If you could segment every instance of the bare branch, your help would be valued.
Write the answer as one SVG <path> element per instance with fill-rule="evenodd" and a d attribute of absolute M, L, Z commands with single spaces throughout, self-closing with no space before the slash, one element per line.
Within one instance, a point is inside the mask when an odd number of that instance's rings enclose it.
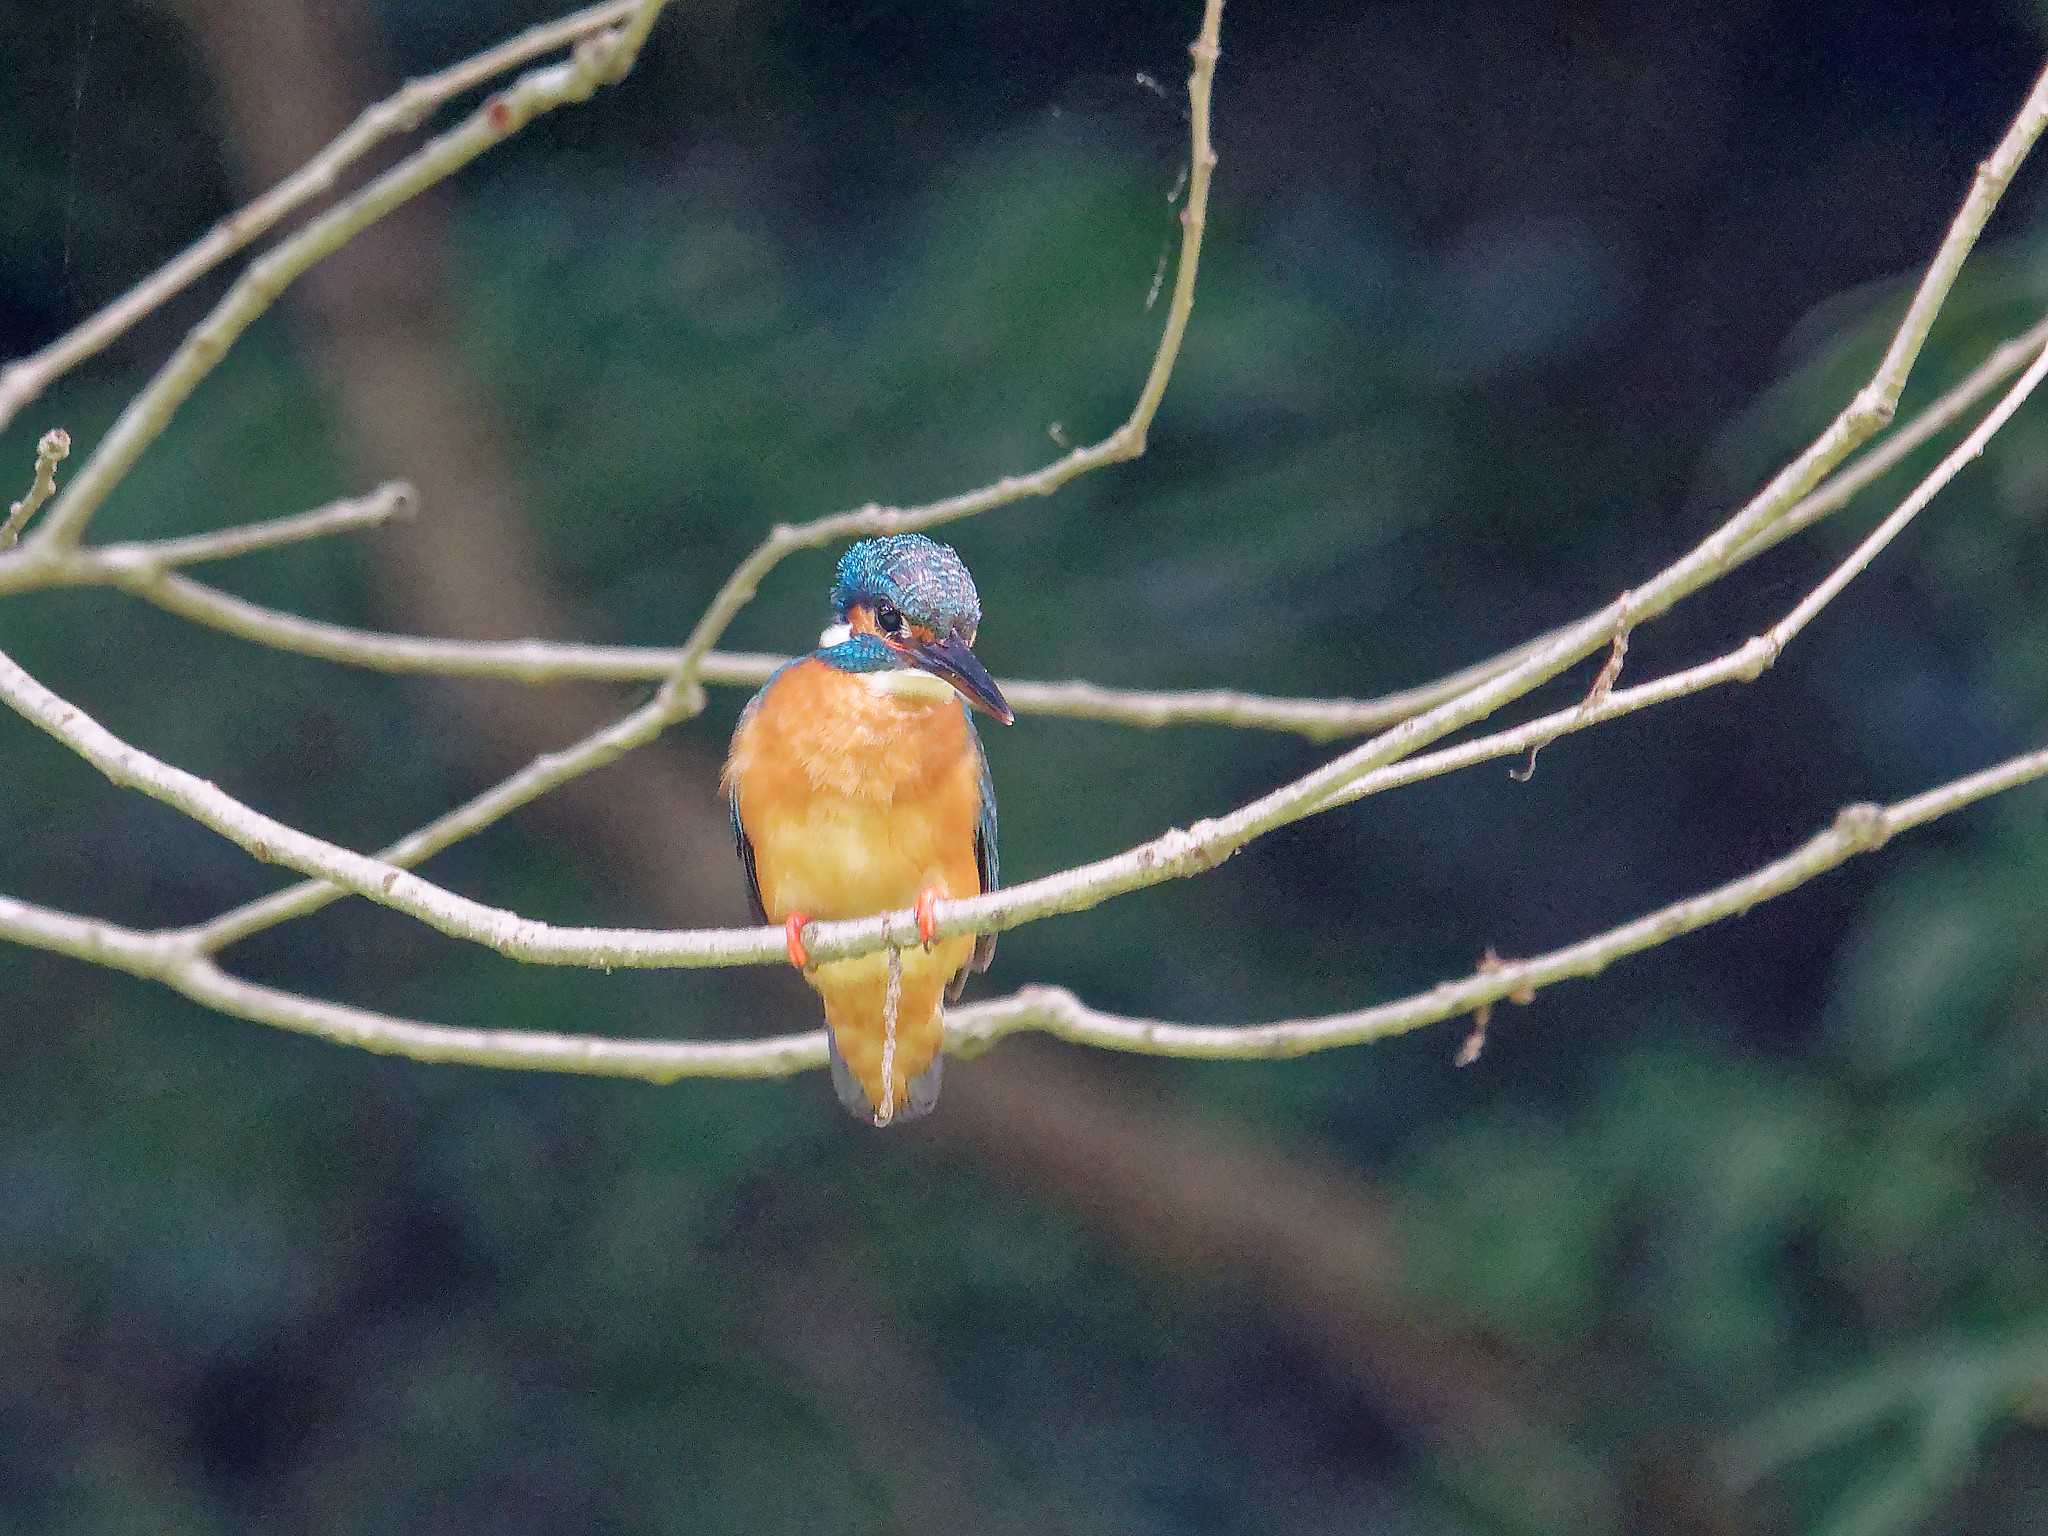
<path fill-rule="evenodd" d="M 789 551 L 867 528 L 926 526 L 1035 494 L 1047 494 L 1082 472 L 1137 453 L 1185 330 L 1214 154 L 1207 141 L 1209 82 L 1216 59 L 1222 0 L 1207 0 L 1190 86 L 1195 154 L 1175 296 L 1144 392 L 1126 424 L 1098 446 L 1071 454 L 1033 475 L 1006 478 L 976 492 L 907 511 L 868 508 L 779 533 L 730 579 L 684 648 L 656 700 L 563 752 L 546 756 L 397 845 L 414 860 L 480 830 L 570 777 L 600 766 L 703 707 L 696 677 L 716 636 L 751 595 L 754 583 Z M 228 914 L 197 931 L 213 947 L 314 909 L 352 890 L 439 925 L 448 922 L 506 954 L 522 953 L 528 924 L 511 913 L 473 903 L 405 874 L 396 864 L 372 860 L 306 836 L 241 805 L 211 785 L 136 753 L 0 657 L 0 688 L 15 707 L 76 747 L 118 782 L 134 784 L 187 811 L 257 855 L 335 879 L 336 884 L 303 886 Z M 703 963 L 743 963 L 756 949 L 750 933 L 738 931 L 715 940 Z M 158 575 L 149 582 L 154 597 L 168 588 L 189 601 L 206 590 L 179 578 Z M 591 964 L 617 964 L 590 951 Z"/>
<path fill-rule="evenodd" d="M 1406 773 L 1354 774 L 1333 793 L 1316 792 L 1333 764 L 1303 777 L 1229 818 L 1166 836 L 1117 856 L 983 896 L 942 904 L 941 931 L 994 931 L 1054 913 L 1084 910 L 1114 895 L 1206 870 L 1263 832 L 1379 789 L 1545 742 L 1598 721 L 1732 680 L 1754 678 L 1996 434 L 2048 372 L 2047 347 L 2000 401 L 1866 540 L 1772 630 L 1718 660 L 1636 689 L 1612 689 L 1625 649 L 1619 624 L 1607 667 L 1580 705 L 1511 731 L 1404 765 Z M 404 872 L 398 863 L 369 859 L 285 826 L 241 804 L 214 786 L 124 744 L 0 655 L 0 698 L 94 764 L 114 782 L 141 790 L 204 823 L 260 859 L 287 865 L 513 957 L 543 963 L 594 965 L 723 965 L 773 962 L 782 953 L 778 929 L 675 932 L 554 927 L 470 900 Z M 498 789 L 401 846 L 400 852 L 424 857 L 601 757 L 605 762 L 660 731 L 669 720 L 677 695 L 666 689 L 654 701 L 564 755 L 540 759 Z M 196 940 L 210 950 L 325 903 L 323 890 L 303 887 L 232 912 L 196 931 Z M 914 913 L 814 926 L 811 951 L 831 959 L 909 940 L 897 921 Z M 1463 707 L 1454 701 L 1384 734 L 1381 743 Z M 1625 625 L 1635 599 L 1617 599 Z"/>
<path fill-rule="evenodd" d="M 683 660 L 681 649 L 539 640 L 468 641 L 370 631 L 290 615 L 164 572 L 190 540 L 22 553 L 0 559 L 0 594 L 51 585 L 113 585 L 199 624 L 280 650 L 390 673 L 488 677 L 537 685 L 578 680 L 659 681 L 673 674 Z M 1431 682 L 1368 699 L 1285 699 L 1228 690 L 1143 691 L 1107 689 L 1088 682 L 1002 682 L 1006 697 L 1020 714 L 1095 720 L 1147 728 L 1205 724 L 1287 732 L 1313 740 L 1331 740 L 1387 727 L 1496 676 L 1563 631 L 1557 631 Z M 1958 419 L 2048 343 L 2048 318 L 2002 344 L 1965 378 L 1803 499 L 1730 560 L 1731 570 L 1839 509 Z M 708 686 L 758 687 L 786 659 L 780 654 L 712 652 L 703 657 L 698 678 Z"/>
<path fill-rule="evenodd" d="M 682 942 L 664 956 L 646 948 L 644 931 L 555 928 L 467 899 L 382 862 L 299 832 L 240 803 L 217 787 L 149 756 L 119 739 L 0 655 L 0 698 L 85 757 L 117 784 L 138 789 L 198 820 L 263 861 L 280 863 L 409 914 L 452 936 L 470 939 L 514 958 L 582 965 L 768 963 L 781 953 L 758 942 L 768 930 L 707 931 L 675 936 Z M 1078 474 L 1138 453 L 1186 326 L 1214 155 L 1207 138 L 1209 82 L 1216 62 L 1222 0 L 1208 0 L 1190 81 L 1194 166 L 1183 221 L 1186 228 L 1172 303 L 1145 390 L 1126 423 L 1099 444 L 1068 455 L 1032 475 L 1007 477 L 981 490 L 906 511 L 869 508 L 775 531 L 730 577 L 700 621 L 655 701 L 563 753 L 544 758 L 436 825 L 438 846 L 478 829 L 568 777 L 605 762 L 703 707 L 696 675 L 717 636 L 752 595 L 759 578 L 794 549 L 836 540 L 851 531 L 924 527 L 1033 494 L 1047 494 Z M 229 914 L 234 932 L 248 933 L 251 913 Z M 309 894 L 284 893 L 300 905 L 317 900 Z M 47 524 L 42 537 L 61 548 L 57 533 Z"/>
<path fill-rule="evenodd" d="M 409 484 L 393 481 L 362 497 L 340 499 L 303 513 L 204 534 L 162 540 L 109 545 L 81 553 L 90 557 L 79 564 L 99 564 L 139 572 L 150 572 L 226 559 L 328 536 L 370 530 L 415 514 L 417 494 Z"/>
<path fill-rule="evenodd" d="M 1089 1008 L 1061 989 L 1028 989 L 1009 1000 L 948 1013 L 948 1038 L 980 1046 L 1020 1029 L 1038 1029 L 1074 1043 L 1147 1054 L 1216 1059 L 1282 1058 L 1377 1040 L 1471 1013 L 1481 1006 L 1525 995 L 1564 979 L 1594 975 L 1618 960 L 1740 913 L 1797 887 L 1897 834 L 1982 799 L 2048 775 L 2048 748 L 2018 757 L 1889 807 L 1861 805 L 1844 808 L 1830 828 L 1791 853 L 1749 875 L 1570 946 L 1537 957 L 1507 961 L 1402 1000 L 1350 1013 L 1252 1026 L 1198 1026 L 1108 1015 Z"/>
<path fill-rule="evenodd" d="M 10 550 L 29 520 L 55 492 L 55 472 L 58 464 L 70 455 L 71 441 L 68 433 L 60 427 L 45 433 L 38 443 L 30 489 L 23 498 L 11 504 L 4 522 L 0 522 L 0 551 Z"/>
<path fill-rule="evenodd" d="M 658 698 L 560 752 L 544 754 L 489 789 L 383 850 L 377 862 L 386 867 L 410 868 L 450 846 L 481 831 L 572 778 L 608 764 L 626 752 L 653 740 L 670 722 L 670 707 Z M 348 886 L 316 878 L 230 910 L 192 930 L 192 941 L 209 954 L 285 922 L 309 915 L 351 893 Z"/>
<path fill-rule="evenodd" d="M 69 551 L 60 567 L 65 585 L 112 584 L 189 620 L 277 649 L 390 673 L 485 677 L 535 684 L 582 680 L 657 681 L 672 677 L 684 658 L 680 648 L 622 646 L 540 640 L 468 641 L 370 631 L 289 615 L 199 583 L 152 571 L 138 560 L 134 570 L 116 572 L 100 567 L 95 549 Z M 1205 724 L 1288 733 L 1318 741 L 1338 739 L 1394 723 L 1498 673 L 1495 663 L 1487 662 L 1427 684 L 1369 699 L 1304 699 L 1267 696 L 1232 689 L 1122 690 L 1080 680 L 1052 682 L 1001 679 L 1004 697 L 1020 715 L 1092 720 L 1149 729 Z M 778 654 L 711 651 L 698 664 L 698 680 L 707 686 L 757 687 L 790 658 Z M 0 592 L 7 590 L 7 570 L 0 561 Z"/>
<path fill-rule="evenodd" d="M 957 1055 L 975 1055 L 1009 1034 L 1038 1030 L 1079 1045 L 1144 1054 L 1207 1059 L 1287 1058 L 1388 1037 L 1468 1014 L 1505 999 L 1521 1001 L 1557 981 L 1596 974 L 1615 962 L 1732 916 L 1798 887 L 1892 837 L 1996 794 L 2048 777 L 2048 750 L 2042 748 L 1889 806 L 1859 805 L 1844 808 L 1831 827 L 1791 853 L 1747 875 L 1569 946 L 1532 958 L 1484 963 L 1474 974 L 1386 1004 L 1348 1013 L 1246 1026 L 1198 1025 L 1118 1016 L 1091 1009 L 1062 988 L 1033 987 L 1008 998 L 948 1011 L 948 1048 Z M 151 934 L 61 913 L 0 896 L 0 937 L 155 979 L 223 1013 L 361 1048 L 425 1061 L 554 1071 L 668 1082 L 687 1077 L 775 1077 L 815 1068 L 826 1060 L 822 1031 L 755 1041 L 700 1043 L 461 1028 L 391 1017 L 243 982 L 219 970 L 188 933 Z"/>
<path fill-rule="evenodd" d="M 1327 801 L 1325 809 L 1485 761 L 1526 751 L 1533 754 L 1559 737 L 1658 704 L 1731 682 L 1752 682 L 1775 664 L 1788 644 L 1967 464 L 1973 461 L 2048 373 L 2048 330 L 2044 330 L 2033 363 L 1988 415 L 1918 483 L 1898 507 L 1779 622 L 1723 656 L 1633 688 L 1616 690 L 1606 668 L 1583 702 L 1517 727 L 1432 753 L 1419 755 L 1370 773 Z M 1618 653 L 1610 658 L 1609 667 L 1619 674 Z"/>
<path fill-rule="evenodd" d="M 1117 894 L 1206 870 L 1265 830 L 1323 811 L 1372 791 L 1521 749 L 1533 752 L 1552 739 L 1602 720 L 1733 680 L 1754 678 L 1987 445 L 2048 372 L 2047 346 L 1994 408 L 1845 560 L 1770 631 L 1715 661 L 1628 691 L 1612 688 L 1625 654 L 1630 593 L 1616 600 L 1624 615 L 1605 667 L 1581 704 L 1519 728 L 1372 774 L 1355 775 L 1334 794 L 1317 795 L 1313 788 L 1330 770 L 1317 770 L 1249 807 L 1266 819 L 1263 827 L 1244 812 L 1186 833 L 1173 832 L 1121 855 L 980 897 L 943 905 L 964 930 L 992 931 L 1053 913 L 1083 910 Z M 782 953 L 779 929 L 676 932 L 558 928 L 475 902 L 403 872 L 398 862 L 375 861 L 296 831 L 241 804 L 215 786 L 139 752 L 45 689 L 0 653 L 0 698 L 85 757 L 116 783 L 136 788 L 190 815 L 265 861 L 282 863 L 516 958 L 556 964 L 710 965 L 772 962 Z M 607 761 L 665 727 L 676 696 L 666 689 L 655 700 L 567 754 L 539 760 L 495 792 L 489 811 L 523 802 L 601 751 Z M 192 939 L 208 951 L 325 903 L 326 891 L 302 887 L 227 914 L 195 931 Z M 883 919 L 815 925 L 811 950 L 837 957 L 834 938 L 845 940 L 848 955 L 907 940 Z M 476 828 L 487 812 L 473 804 L 394 851 L 419 858 Z M 1446 705 L 1416 720 L 1445 714 Z"/>
<path fill-rule="evenodd" d="M 105 347 L 224 260 L 251 244 L 296 210 L 333 189 L 342 171 L 389 138 L 416 129 L 435 109 L 468 90 L 632 16 L 641 0 L 610 0 L 534 28 L 436 74 L 411 80 L 398 93 L 369 108 L 300 170 L 217 225 L 185 251 L 77 327 L 39 351 L 0 370 L 0 430 L 59 377 Z"/>
<path fill-rule="evenodd" d="M 1766 635 L 1775 648 L 1782 648 L 1901 532 L 1963 465 L 1976 458 L 2048 372 L 2048 349 L 2044 349 L 2002 400 L 1964 440 L 1841 564 Z"/>
<path fill-rule="evenodd" d="M 1970 408 L 2025 365 L 2048 343 L 2048 318 L 2044 318 L 1999 345 L 1982 363 L 1912 418 L 1790 510 L 1784 518 L 1767 529 L 1740 557 L 1744 561 L 1796 534 L 1841 507 L 1967 413 Z"/>
<path fill-rule="evenodd" d="M 34 539 L 57 548 L 76 543 L 92 515 L 237 339 L 301 274 L 389 211 L 441 181 L 542 114 L 584 99 L 625 73 L 667 0 L 640 0 L 623 26 L 579 46 L 569 61 L 528 72 L 457 126 L 438 136 L 254 262 L 127 407 L 55 504 Z"/>
<path fill-rule="evenodd" d="M 822 1059 L 821 1036 L 701 1047 L 438 1029 L 259 988 L 225 975 L 210 957 L 218 948 L 352 892 L 518 959 L 595 966 L 708 966 L 781 962 L 780 929 L 674 932 L 549 926 L 467 899 L 403 869 L 699 711 L 703 681 L 762 659 L 717 657 L 712 648 L 770 570 L 791 552 L 865 534 L 927 528 L 1056 489 L 1084 472 L 1140 454 L 1187 325 L 1213 164 L 1207 119 L 1222 0 L 1207 0 L 1189 85 L 1193 157 L 1179 266 L 1159 347 L 1129 419 L 1107 437 L 1034 471 L 916 508 L 867 507 L 775 530 L 727 579 L 680 650 L 662 653 L 664 684 L 652 702 L 561 753 L 550 754 L 373 860 L 290 828 L 119 740 L 0 655 L 0 698 L 123 785 L 139 789 L 199 820 L 252 853 L 317 878 L 188 931 L 149 935 L 11 903 L 0 904 L 0 933 L 158 978 L 229 1013 L 422 1057 L 646 1076 L 781 1073 Z M 1266 832 L 1381 788 L 1524 746 L 1719 682 L 1757 676 L 2002 426 L 2048 369 L 2036 335 L 2032 365 L 2005 398 L 1880 527 L 1777 627 L 1718 660 L 1634 689 L 1615 690 L 1606 672 L 1576 709 L 1425 758 L 1399 760 L 1514 701 L 1604 645 L 1617 672 L 1625 635 L 1854 493 L 2009 372 L 2002 353 L 1927 413 L 1919 440 L 1908 431 L 1818 491 L 1823 478 L 1886 422 L 1958 270 L 2011 176 L 2048 121 L 2046 72 L 1996 152 L 1985 162 L 1872 379 L 1800 455 L 1694 550 L 1599 612 L 1476 669 L 1377 737 L 1233 812 L 1095 862 L 988 895 L 939 904 L 939 933 L 993 932 L 1210 868 Z M 578 48 L 572 61 L 535 72 L 255 264 L 129 408 L 23 550 L 0 572 L 34 570 L 41 584 L 101 580 L 242 634 L 359 659 L 374 651 L 398 669 L 438 662 L 538 666 L 640 665 L 648 654 L 615 647 L 480 647 L 338 629 L 271 612 L 170 573 L 163 549 L 205 559 L 286 541 L 254 530 L 94 551 L 76 547 L 85 522 L 226 348 L 298 273 L 374 219 L 547 109 L 584 96 L 628 69 L 663 0 L 643 0 L 620 30 Z M 2036 753 L 1890 808 L 1850 807 L 1830 831 L 1756 874 L 1549 956 L 1494 964 L 1475 977 L 1360 1013 L 1231 1030 L 1112 1018 L 1048 988 L 956 1012 L 949 1020 L 958 1043 L 973 1048 L 1025 1027 L 1114 1048 L 1192 1055 L 1287 1055 L 1376 1037 L 1517 998 L 1767 899 L 1923 820 L 2048 772 L 2048 753 Z M 916 920 L 909 911 L 812 927 L 806 939 L 823 961 L 912 941 Z M 1045 684 L 1077 713 L 1163 697 Z M 1254 710 L 1376 708 L 1384 703 L 1250 700 Z M 1243 710 L 1244 696 L 1208 695 L 1204 707 Z"/>
<path fill-rule="evenodd" d="M 421 1061 L 584 1073 L 666 1082 L 685 1077 L 780 1077 L 823 1065 L 826 1057 L 822 1032 L 732 1043 L 636 1042 L 557 1033 L 474 1029 L 412 1023 L 251 983 L 223 972 L 183 934 L 152 933 L 45 908 L 0 895 L 0 939 L 73 957 L 162 983 L 219 1012 L 344 1044 Z"/>
<path fill-rule="evenodd" d="M 867 527 L 924 527 L 1036 494 L 1048 494 L 1081 473 L 1140 451 L 1164 379 L 1170 375 L 1191 307 L 1214 153 L 1208 141 L 1208 106 L 1224 0 L 1206 0 L 1189 83 L 1193 165 L 1174 295 L 1144 391 L 1123 427 L 1095 447 L 1072 453 L 1032 475 L 1008 478 L 968 494 L 900 512 L 869 508 L 818 520 L 802 529 L 779 529 L 724 585 L 682 650 L 653 701 L 568 748 L 544 756 L 385 851 L 384 869 L 408 866 L 489 826 L 560 784 L 603 765 L 703 709 L 702 682 L 718 637 L 753 593 L 760 577 L 791 550 Z M 233 910 L 193 931 L 209 952 L 318 909 L 355 889 L 347 882 L 326 883 L 316 880 Z M 162 577 L 150 595 L 161 602 L 167 590 L 188 604 L 205 594 L 208 608 L 237 601 L 174 577 Z M 763 963 L 769 957 L 742 931 L 725 936 L 726 958 L 704 960 L 709 964 Z"/>

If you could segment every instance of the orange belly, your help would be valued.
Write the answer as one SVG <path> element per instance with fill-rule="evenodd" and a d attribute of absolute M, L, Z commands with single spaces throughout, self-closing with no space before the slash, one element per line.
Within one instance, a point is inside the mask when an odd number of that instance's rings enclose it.
<path fill-rule="evenodd" d="M 784 671 L 736 735 L 726 777 L 737 793 L 741 823 L 753 848 L 763 908 L 778 923 L 795 911 L 815 920 L 849 918 L 912 907 L 927 888 L 947 899 L 980 892 L 975 840 L 980 811 L 979 758 L 959 702 L 878 694 L 856 677 L 810 660 Z M 912 1088 L 941 1052 L 943 990 L 973 952 L 973 938 L 964 935 L 903 952 L 892 1050 L 886 1029 L 888 956 L 881 953 L 816 966 L 805 978 L 820 993 L 837 1049 L 873 1108 L 909 1106 Z"/>

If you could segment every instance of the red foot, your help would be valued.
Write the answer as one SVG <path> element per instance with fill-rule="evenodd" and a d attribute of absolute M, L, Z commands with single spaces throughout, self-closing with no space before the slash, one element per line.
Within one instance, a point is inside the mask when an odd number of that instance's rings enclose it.
<path fill-rule="evenodd" d="M 936 938 L 937 921 L 935 911 L 935 904 L 940 895 L 935 888 L 926 887 L 920 894 L 915 907 L 917 927 L 924 946 L 928 951 Z"/>
<path fill-rule="evenodd" d="M 800 970 L 807 970 L 810 966 L 810 959 L 800 932 L 809 920 L 802 912 L 793 911 L 788 914 L 784 924 L 787 953 L 791 964 Z"/>

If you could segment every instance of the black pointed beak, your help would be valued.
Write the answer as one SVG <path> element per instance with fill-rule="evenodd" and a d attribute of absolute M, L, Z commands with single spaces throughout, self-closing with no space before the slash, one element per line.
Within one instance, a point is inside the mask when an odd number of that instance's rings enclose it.
<path fill-rule="evenodd" d="M 947 681 L 972 705 L 1007 725 L 1014 723 L 1014 716 L 992 678 L 957 632 L 951 632 L 930 642 L 913 641 L 904 648 L 918 667 Z"/>

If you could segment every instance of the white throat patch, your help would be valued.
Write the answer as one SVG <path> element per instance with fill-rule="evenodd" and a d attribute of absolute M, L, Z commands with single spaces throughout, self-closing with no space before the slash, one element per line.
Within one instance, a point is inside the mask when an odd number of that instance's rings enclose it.
<path fill-rule="evenodd" d="M 908 668 L 866 672 L 857 674 L 864 685 L 874 693 L 932 701 L 941 701 L 954 696 L 954 689 L 944 680 L 920 669 Z"/>

